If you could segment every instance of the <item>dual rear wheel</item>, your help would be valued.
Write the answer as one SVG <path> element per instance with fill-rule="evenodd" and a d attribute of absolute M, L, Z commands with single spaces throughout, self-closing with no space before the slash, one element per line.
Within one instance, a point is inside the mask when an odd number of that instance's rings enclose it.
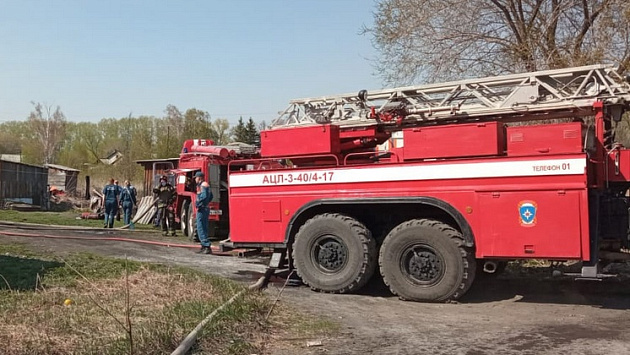
<path fill-rule="evenodd" d="M 472 283 L 475 273 L 475 259 L 470 249 L 465 247 L 463 239 L 460 233 L 445 223 L 428 219 L 413 219 L 400 224 L 387 234 L 378 254 L 375 240 L 364 224 L 349 216 L 328 213 L 315 216 L 306 222 L 297 233 L 293 247 L 293 258 L 298 274 L 306 284 L 316 291 L 336 293 L 345 293 L 355 291 L 364 286 L 372 276 L 378 264 L 385 283 L 393 293 L 403 299 L 417 301 L 445 301 L 457 299 L 466 292 Z"/>

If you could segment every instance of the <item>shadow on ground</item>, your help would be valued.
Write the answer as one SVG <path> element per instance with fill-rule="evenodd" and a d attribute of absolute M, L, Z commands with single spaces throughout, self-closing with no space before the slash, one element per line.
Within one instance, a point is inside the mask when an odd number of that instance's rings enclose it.
<path fill-rule="evenodd" d="M 521 302 L 574 305 L 587 305 L 610 309 L 630 309 L 630 280 L 614 278 L 597 281 L 579 281 L 567 276 L 557 277 L 552 277 L 550 271 L 546 272 L 537 268 L 521 268 L 516 272 L 508 272 L 495 276 L 485 276 L 477 277 L 470 289 L 459 301 L 463 303 L 475 304 L 510 300 Z M 372 297 L 396 298 L 385 284 L 380 275 L 375 274 L 367 285 L 354 294 Z M 286 281 L 287 271 L 281 271 L 272 277 L 270 282 L 278 287 L 282 287 Z M 263 273 L 247 272 L 247 276 L 253 281 L 258 279 Z"/>
<path fill-rule="evenodd" d="M 507 274 L 494 278 L 477 279 L 471 288 L 461 301 L 465 303 L 481 303 L 514 299 L 518 302 L 587 305 L 611 309 L 630 309 L 630 281 L 619 279 L 607 279 L 600 281 L 583 281 L 568 277 L 555 278 L 549 277 L 542 278 L 534 276 L 524 277 L 512 277 Z"/>
<path fill-rule="evenodd" d="M 34 290 L 38 282 L 38 274 L 40 278 L 47 272 L 53 269 L 63 266 L 62 263 L 31 258 L 23 258 L 11 256 L 0 255 L 0 274 L 4 279 L 0 278 L 0 290 L 5 290 L 10 289 L 15 291 Z"/>

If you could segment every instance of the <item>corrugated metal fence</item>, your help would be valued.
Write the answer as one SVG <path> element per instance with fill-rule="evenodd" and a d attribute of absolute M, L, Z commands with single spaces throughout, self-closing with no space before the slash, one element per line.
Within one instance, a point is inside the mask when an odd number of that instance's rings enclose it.
<path fill-rule="evenodd" d="M 2 207 L 6 201 L 17 201 L 41 206 L 44 201 L 44 197 L 47 193 L 48 169 L 44 167 L 0 160 L 0 207 Z"/>

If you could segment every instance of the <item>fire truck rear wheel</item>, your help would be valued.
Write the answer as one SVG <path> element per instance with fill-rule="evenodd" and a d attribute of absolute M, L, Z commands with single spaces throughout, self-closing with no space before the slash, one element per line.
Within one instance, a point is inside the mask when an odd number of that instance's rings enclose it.
<path fill-rule="evenodd" d="M 394 294 L 398 295 L 401 299 L 415 301 L 446 301 L 458 299 L 468 290 L 474 279 L 476 268 L 474 254 L 470 248 L 465 247 L 462 234 L 446 224 L 439 221 L 427 219 L 413 219 L 399 225 L 388 234 L 381 246 L 379 258 L 380 271 L 386 284 Z"/>
<path fill-rule="evenodd" d="M 358 290 L 368 282 L 375 270 L 377 257 L 376 244 L 369 230 L 360 222 L 350 217 L 339 214 L 321 214 L 310 219 L 301 227 L 296 236 L 293 251 L 294 264 L 298 274 L 306 284 L 316 291 L 336 293 L 345 293 Z"/>

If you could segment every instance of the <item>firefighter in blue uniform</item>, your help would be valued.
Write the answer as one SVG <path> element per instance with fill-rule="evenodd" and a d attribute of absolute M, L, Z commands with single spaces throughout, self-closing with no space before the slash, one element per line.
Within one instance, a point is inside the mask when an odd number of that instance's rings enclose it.
<path fill-rule="evenodd" d="M 124 183 L 124 186 L 121 190 L 119 199 L 122 205 L 124 225 L 129 225 L 131 222 L 131 216 L 133 208 L 137 203 L 136 196 L 136 191 L 134 187 L 130 183 L 127 179 Z"/>
<path fill-rule="evenodd" d="M 104 228 L 113 228 L 114 223 L 114 219 L 117 213 L 119 202 L 119 197 L 121 190 L 119 186 L 114 184 L 114 180 L 113 178 L 109 180 L 109 184 L 104 187 L 103 192 L 103 197 L 105 209 L 105 219 Z"/>
<path fill-rule="evenodd" d="M 213 196 L 208 183 L 204 179 L 204 174 L 200 171 L 194 175 L 197 186 L 197 192 L 196 205 L 197 211 L 196 216 L 197 232 L 201 245 L 199 253 L 206 254 L 212 254 L 210 242 L 208 237 L 209 211 L 209 204 L 213 197 Z"/>

